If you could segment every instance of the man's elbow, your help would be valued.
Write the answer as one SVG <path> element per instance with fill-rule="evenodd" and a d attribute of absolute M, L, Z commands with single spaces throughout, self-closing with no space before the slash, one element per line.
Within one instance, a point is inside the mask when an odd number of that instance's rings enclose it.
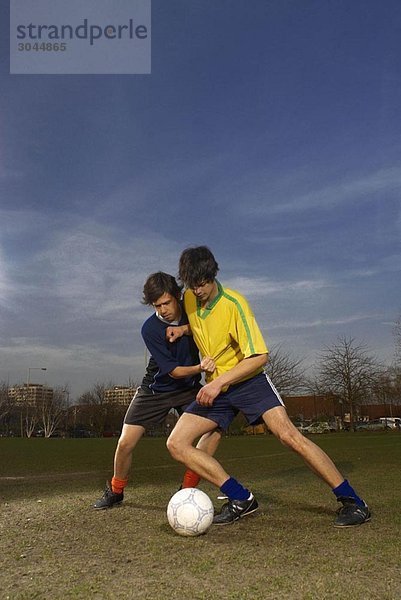
<path fill-rule="evenodd" d="M 177 367 L 170 372 L 169 371 L 169 376 L 174 379 L 179 379 L 180 377 L 179 371 L 178 372 Z"/>
<path fill-rule="evenodd" d="M 267 353 L 265 354 L 257 355 L 258 360 L 261 367 L 263 367 L 267 364 L 268 360 L 268 355 Z"/>

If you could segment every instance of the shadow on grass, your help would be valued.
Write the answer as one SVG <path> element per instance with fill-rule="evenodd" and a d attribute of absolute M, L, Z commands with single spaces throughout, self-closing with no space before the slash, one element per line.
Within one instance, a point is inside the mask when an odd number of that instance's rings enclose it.
<path fill-rule="evenodd" d="M 318 505 L 320 506 L 303 503 L 299 503 L 299 501 L 296 505 L 297 509 L 303 512 L 308 513 L 315 515 L 329 515 L 331 516 L 336 512 L 328 507 L 320 505 Z"/>

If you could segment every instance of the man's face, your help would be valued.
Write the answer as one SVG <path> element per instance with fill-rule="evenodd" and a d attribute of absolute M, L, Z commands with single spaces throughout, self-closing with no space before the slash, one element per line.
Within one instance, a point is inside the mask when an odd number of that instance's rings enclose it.
<path fill-rule="evenodd" d="M 190 288 L 194 294 L 200 301 L 203 304 L 213 299 L 213 298 L 217 293 L 217 285 L 215 281 L 203 281 L 194 286 Z"/>
<path fill-rule="evenodd" d="M 165 293 L 152 304 L 158 314 L 164 319 L 170 322 L 175 321 L 179 319 L 181 315 L 181 311 L 179 301 L 175 297 L 168 293 Z"/>

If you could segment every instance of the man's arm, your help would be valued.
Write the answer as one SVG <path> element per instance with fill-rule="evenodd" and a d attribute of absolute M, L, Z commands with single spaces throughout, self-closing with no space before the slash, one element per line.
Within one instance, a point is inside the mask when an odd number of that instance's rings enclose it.
<path fill-rule="evenodd" d="M 213 373 L 216 367 L 214 360 L 210 357 L 204 357 L 198 365 L 190 366 L 178 366 L 172 370 L 169 374 L 172 378 L 177 379 L 193 376 L 199 374 L 203 372 Z"/>
<path fill-rule="evenodd" d="M 190 366 L 178 366 L 169 373 L 170 376 L 177 379 L 195 375 L 202 373 L 202 372 L 213 373 L 216 367 L 215 362 L 212 357 L 204 357 L 198 365 Z M 170 342 L 174 342 L 184 335 L 192 336 L 192 333 L 189 324 L 178 326 L 171 326 L 166 328 L 166 337 Z"/>
<path fill-rule="evenodd" d="M 178 329 L 176 326 L 165 329 L 160 327 L 155 328 L 149 319 L 143 326 L 141 332 L 144 341 L 152 357 L 158 368 L 161 375 L 171 376 L 174 379 L 179 379 L 196 376 L 203 372 L 213 373 L 215 369 L 215 363 L 210 357 L 206 357 L 197 364 L 193 364 L 185 365 L 185 362 L 193 362 L 192 360 L 185 361 L 183 366 L 179 364 L 172 351 L 172 345 L 166 345 L 167 329 Z M 180 337 L 187 331 L 186 325 L 179 327 L 182 331 Z"/>
<path fill-rule="evenodd" d="M 166 332 L 166 336 L 168 340 L 168 341 L 173 342 L 175 341 L 184 335 L 188 335 L 188 336 L 192 335 L 192 334 L 189 323 L 184 325 L 178 326 L 171 326 L 167 327 Z"/>
<path fill-rule="evenodd" d="M 217 396 L 221 393 L 222 389 L 230 385 L 238 382 L 245 378 L 267 363 L 268 357 L 266 353 L 245 358 L 230 370 L 223 373 L 215 379 L 201 388 L 197 395 L 197 402 L 202 405 L 207 406 L 211 406 Z"/>

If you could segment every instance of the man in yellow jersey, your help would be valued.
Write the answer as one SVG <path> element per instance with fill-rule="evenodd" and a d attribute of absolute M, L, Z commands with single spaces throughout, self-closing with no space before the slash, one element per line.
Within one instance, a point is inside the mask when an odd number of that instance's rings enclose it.
<path fill-rule="evenodd" d="M 299 454 L 310 468 L 330 486 L 337 499 L 342 505 L 338 512 L 334 525 L 338 527 L 348 527 L 362 524 L 370 519 L 369 507 L 356 493 L 325 452 L 298 431 L 289 419 L 283 402 L 273 384 L 264 372 L 264 366 L 268 359 L 268 351 L 252 311 L 246 299 L 239 293 L 223 287 L 217 279 L 218 265 L 211 251 L 204 246 L 185 249 L 180 258 L 179 277 L 186 287 L 184 302 L 189 324 L 181 327 L 167 328 L 166 333 L 172 343 L 183 335 L 192 335 L 202 355 L 212 357 L 215 363 L 215 370 L 206 376 L 206 383 L 197 394 L 196 401 L 187 407 L 170 436 L 167 445 L 172 456 L 202 477 L 219 487 L 228 500 L 214 519 L 214 524 L 229 524 L 258 510 L 257 500 L 249 490 L 227 473 L 216 459 L 192 445 L 198 437 L 217 428 L 227 429 L 239 409 L 251 424 L 262 418 L 273 434 L 285 445 Z"/>

